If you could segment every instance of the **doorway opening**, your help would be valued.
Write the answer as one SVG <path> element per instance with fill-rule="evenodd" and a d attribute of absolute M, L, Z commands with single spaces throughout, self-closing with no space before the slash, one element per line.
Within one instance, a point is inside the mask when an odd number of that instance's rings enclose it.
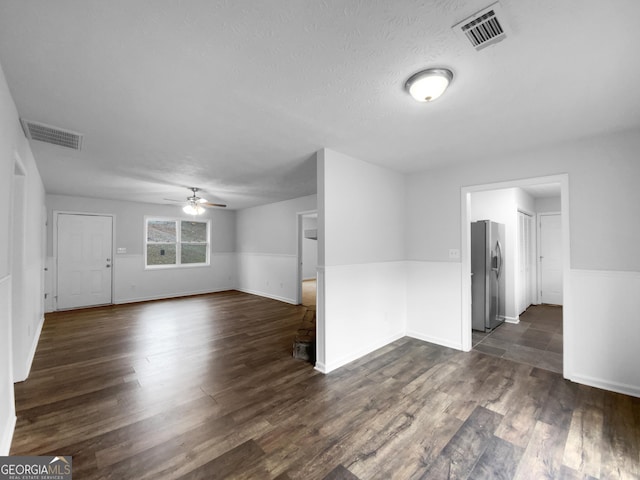
<path fill-rule="evenodd" d="M 463 188 L 462 194 L 463 216 L 462 234 L 463 300 L 463 348 L 467 351 L 473 349 L 492 355 L 505 358 L 561 373 L 568 372 L 570 324 L 561 292 L 568 288 L 569 251 L 568 230 L 568 182 L 566 174 L 517 181 Z M 506 224 L 505 256 L 506 296 L 503 318 L 505 323 L 490 331 L 472 331 L 471 282 L 470 223 L 482 219 L 487 219 Z M 552 249 L 555 256 L 554 287 L 560 295 L 553 297 L 547 287 L 541 287 L 545 258 L 541 259 L 540 228 L 541 217 L 555 214 L 554 221 L 558 235 Z"/>
<path fill-rule="evenodd" d="M 298 304 L 315 309 L 317 296 L 317 254 L 318 250 L 317 243 L 317 210 L 298 213 L 298 295 L 297 300 Z"/>
<path fill-rule="evenodd" d="M 318 272 L 317 259 L 318 255 L 317 238 L 318 219 L 317 210 L 302 212 L 297 214 L 298 247 L 297 252 L 297 303 L 305 308 L 304 318 L 295 338 L 293 346 L 293 358 L 308 361 L 315 365 L 317 352 L 317 334 L 316 315 L 317 293 L 317 278 Z"/>

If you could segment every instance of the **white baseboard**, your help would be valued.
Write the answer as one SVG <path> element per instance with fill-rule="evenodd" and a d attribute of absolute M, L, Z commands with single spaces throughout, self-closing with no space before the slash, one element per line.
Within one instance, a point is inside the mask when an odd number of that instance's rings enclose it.
<path fill-rule="evenodd" d="M 249 289 L 243 288 L 236 288 L 236 290 L 241 292 L 250 294 L 264 297 L 280 301 L 294 305 L 298 305 L 298 302 L 294 299 L 280 296 L 272 294 L 265 292 Z"/>
<path fill-rule="evenodd" d="M 6 423 L 2 430 L 0 437 L 0 456 L 8 456 L 9 454 L 12 441 L 17 419 L 16 415 L 14 410 L 7 419 Z"/>
<path fill-rule="evenodd" d="M 506 317 L 503 317 L 505 322 L 507 323 L 514 324 L 519 324 L 520 322 L 520 321 L 519 317 L 510 317 L 504 316 Z"/>
<path fill-rule="evenodd" d="M 42 317 L 39 322 L 36 333 L 35 333 L 28 357 L 25 364 L 23 372 L 24 372 L 24 378 L 14 378 L 14 382 L 21 382 L 27 380 L 35 355 L 41 334 L 44 323 L 44 317 Z"/>
<path fill-rule="evenodd" d="M 430 343 L 462 351 L 462 344 L 449 341 L 445 339 L 430 336 L 426 335 L 413 331 L 407 331 L 406 336 L 413 338 Z"/>
<path fill-rule="evenodd" d="M 565 292 L 566 305 L 564 312 L 564 371 L 566 378 L 586 385 L 640 397 L 640 372 L 638 368 L 639 358 L 640 332 L 637 321 L 640 308 L 640 272 L 596 271 L 571 269 L 570 274 L 570 286 Z"/>
<path fill-rule="evenodd" d="M 329 364 L 324 365 L 316 362 L 316 369 L 326 374 L 362 357 L 379 349 L 405 336 L 402 332 L 400 332 L 374 344 L 365 347 Z"/>
<path fill-rule="evenodd" d="M 314 369 L 319 372 L 324 374 L 328 373 L 325 364 L 322 362 L 316 362 Z"/>
<path fill-rule="evenodd" d="M 605 380 L 594 378 L 587 376 L 573 375 L 567 379 L 574 382 L 602 389 L 640 398 L 640 388 L 636 386 L 609 382 Z"/>
<path fill-rule="evenodd" d="M 224 287 L 219 289 L 210 289 L 188 292 L 183 292 L 172 294 L 163 294 L 150 296 L 146 296 L 114 300 L 114 304 L 123 304 L 134 303 L 164 299 L 185 297 L 190 296 L 207 294 L 235 290 L 235 288 L 231 287 Z"/>

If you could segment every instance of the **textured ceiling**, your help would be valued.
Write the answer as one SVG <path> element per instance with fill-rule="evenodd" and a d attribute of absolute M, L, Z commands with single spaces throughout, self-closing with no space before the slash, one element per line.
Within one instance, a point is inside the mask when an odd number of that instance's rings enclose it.
<path fill-rule="evenodd" d="M 32 146 L 47 192 L 160 203 L 164 197 L 181 198 L 189 193 L 184 187 L 197 186 L 209 192 L 206 198 L 240 208 L 315 193 L 314 151 L 326 147 L 406 173 L 452 163 L 473 161 L 610 131 L 640 127 L 640 67 L 638 58 L 640 1 L 540 0 L 533 2 L 506 0 L 500 2 L 510 31 L 507 40 L 476 53 L 450 27 L 492 2 L 472 0 L 396 1 L 352 0 L 189 1 L 143 0 L 0 0 L 0 61 L 21 117 L 84 133 L 81 153 L 33 141 Z M 430 104 L 417 104 L 402 90 L 405 79 L 415 72 L 429 66 L 445 66 L 454 71 L 454 82 L 443 97 Z"/>

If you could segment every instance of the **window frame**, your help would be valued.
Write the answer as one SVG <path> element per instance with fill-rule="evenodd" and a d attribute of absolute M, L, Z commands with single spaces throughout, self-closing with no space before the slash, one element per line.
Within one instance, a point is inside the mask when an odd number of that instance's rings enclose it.
<path fill-rule="evenodd" d="M 207 218 L 189 219 L 182 217 L 144 216 L 144 244 L 143 253 L 145 270 L 188 268 L 206 267 L 210 265 L 211 233 L 211 220 Z M 154 221 L 165 222 L 173 222 L 175 226 L 176 232 L 175 242 L 154 242 L 148 240 L 148 235 L 149 223 Z M 175 245 L 175 263 L 168 264 L 148 265 L 148 245 L 168 244 Z M 191 222 L 204 223 L 206 226 L 206 242 L 196 242 L 192 241 L 182 242 L 182 222 Z M 205 245 L 206 261 L 198 263 L 182 263 L 182 244 L 187 245 Z"/>

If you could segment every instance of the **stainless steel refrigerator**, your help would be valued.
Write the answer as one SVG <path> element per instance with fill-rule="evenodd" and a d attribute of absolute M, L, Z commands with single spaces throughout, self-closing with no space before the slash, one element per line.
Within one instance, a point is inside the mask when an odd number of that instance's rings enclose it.
<path fill-rule="evenodd" d="M 505 312 L 504 238 L 505 234 L 505 225 L 487 220 L 483 220 L 471 223 L 471 261 L 472 283 L 472 329 L 485 332 L 491 331 L 504 322 Z"/>

